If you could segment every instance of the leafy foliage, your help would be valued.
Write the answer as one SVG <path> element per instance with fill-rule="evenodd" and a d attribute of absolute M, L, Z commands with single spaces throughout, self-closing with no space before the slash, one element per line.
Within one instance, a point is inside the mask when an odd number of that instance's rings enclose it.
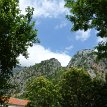
<path fill-rule="evenodd" d="M 24 91 L 25 90 L 26 82 L 32 79 L 33 78 L 40 77 L 38 76 L 43 76 L 52 81 L 54 81 L 54 83 L 58 82 L 59 76 L 61 75 L 60 70 L 62 68 L 60 63 L 57 59 L 51 58 L 53 59 L 46 60 L 41 62 L 41 63 L 33 65 L 33 66 L 22 68 L 18 70 L 20 71 L 15 70 L 17 71 L 14 70 L 14 74 L 12 78 L 11 77 L 11 82 L 13 85 L 14 83 L 16 87 L 14 89 L 11 94 L 15 96 L 15 97 L 19 97 L 20 98 Z"/>
<path fill-rule="evenodd" d="M 82 104 L 79 103 L 83 103 L 80 101 L 81 98 L 82 100 L 85 95 L 84 96 L 83 91 L 88 88 L 88 84 L 90 85 L 91 78 L 82 70 L 75 69 L 71 68 L 73 69 L 68 69 L 65 73 L 62 80 L 61 81 L 60 85 L 61 87 L 60 91 L 62 94 L 62 107 L 80 107 L 78 106 Z"/>
<path fill-rule="evenodd" d="M 52 83 L 53 82 L 51 82 L 45 78 L 41 76 L 42 77 L 38 77 L 33 79 L 29 82 L 27 83 L 26 92 L 25 94 L 27 98 L 28 98 L 32 101 L 31 102 L 28 106 L 29 107 L 36 107 L 34 106 L 41 107 L 59 107 L 59 103 L 58 101 L 59 97 L 60 97 L 58 92 L 56 88 Z"/>
<path fill-rule="evenodd" d="M 106 103 L 103 102 L 106 101 L 107 97 L 104 96 L 107 96 L 107 90 L 105 83 L 105 82 L 100 79 L 96 78 L 92 79 L 91 78 L 88 73 L 81 69 L 71 68 L 67 69 L 67 70 L 63 76 L 63 77 L 59 85 L 60 87 L 60 92 L 62 96 L 61 107 L 106 107 Z M 104 94 L 103 91 L 103 90 L 105 90 Z"/>
<path fill-rule="evenodd" d="M 57 82 L 52 81 L 54 80 L 49 81 L 49 80 L 42 76 L 38 77 L 32 77 L 32 79 L 27 82 L 24 95 L 22 97 L 24 98 L 28 98 L 31 102 L 26 106 L 29 107 L 36 107 L 34 106 L 41 107 L 106 107 L 107 101 L 107 81 L 99 76 L 98 74 L 95 78 L 91 78 L 91 77 L 88 73 L 88 72 L 82 69 L 72 68 L 62 68 L 62 71 L 59 72 L 56 78 L 55 78 Z M 53 82 L 55 83 L 52 83 Z"/>
<path fill-rule="evenodd" d="M 4 94 L 2 93 L 6 93 L 8 88 L 7 81 L 12 75 L 12 71 L 13 67 L 15 67 L 18 62 L 17 57 L 21 54 L 27 58 L 27 49 L 28 47 L 33 45 L 33 43 L 38 41 L 36 36 L 37 32 L 38 31 L 34 29 L 34 22 L 31 21 L 34 9 L 29 7 L 27 8 L 26 9 L 27 14 L 25 15 L 21 14 L 21 12 L 19 8 L 19 1 L 17 0 L 0 0 L 0 97 Z M 1 92 L 4 90 L 5 92 Z M 6 88 L 6 91 L 5 90 Z"/>
<path fill-rule="evenodd" d="M 92 70 L 95 68 L 89 66 L 94 65 L 95 57 L 92 50 L 82 50 L 84 51 L 80 51 L 74 56 L 73 61 L 70 61 L 70 62 L 67 69 L 67 67 L 61 68 L 60 63 L 56 61 L 51 59 L 51 60 L 40 62 L 42 63 L 33 66 L 29 68 L 26 68 L 22 73 L 20 70 L 19 75 L 17 72 L 15 78 L 18 78 L 14 81 L 19 81 L 20 86 L 18 97 L 21 98 L 27 98 L 32 101 L 29 103 L 28 107 L 35 107 L 35 106 L 39 107 L 43 107 L 46 105 L 37 105 L 38 103 L 36 102 L 39 102 L 41 104 L 41 101 L 44 102 L 50 103 L 50 105 L 47 104 L 46 106 L 53 107 L 106 107 L 107 101 L 107 81 L 106 83 L 107 78 L 105 78 L 106 70 L 105 68 L 106 64 L 106 60 L 103 60 L 102 63 L 100 63 L 98 64 L 98 69 L 95 69 L 96 73 L 96 76 L 90 76 L 90 74 L 87 70 Z M 71 66 L 73 65 L 79 67 L 83 67 L 84 68 L 85 70 L 82 69 L 72 68 Z M 101 69 L 99 69 L 100 66 L 102 66 L 104 72 L 101 71 Z M 87 68 L 84 67 L 86 63 L 87 64 Z M 104 76 L 101 76 L 100 74 L 104 73 Z M 23 97 L 23 92 L 25 92 L 24 96 Z M 42 78 L 37 76 L 41 76 L 42 74 Z M 25 84 L 27 81 L 27 87 Z M 18 90 L 18 86 L 15 91 Z M 77 62 L 74 61 L 78 60 L 77 61 Z M 90 63 L 87 62 L 89 61 Z M 52 99 L 49 98 L 51 97 Z M 84 62 L 83 60 L 84 58 Z M 54 89 L 54 93 L 53 91 Z"/>
<path fill-rule="evenodd" d="M 67 16 L 67 17 L 72 23 L 73 21 L 73 25 L 72 29 L 73 31 L 82 30 L 87 31 L 89 29 L 94 28 L 98 31 L 97 36 L 102 37 L 102 38 L 107 37 L 107 0 L 65 0 L 66 4 L 65 6 L 70 9 L 70 12 L 72 14 Z M 99 59 L 103 58 L 107 58 L 107 41 L 103 41 L 96 47 L 98 51 L 98 53 L 97 51 L 98 57 Z"/>

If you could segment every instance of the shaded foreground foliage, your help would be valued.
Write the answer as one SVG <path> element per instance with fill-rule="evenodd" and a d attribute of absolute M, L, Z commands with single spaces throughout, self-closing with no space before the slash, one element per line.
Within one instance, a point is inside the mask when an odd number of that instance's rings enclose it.
<path fill-rule="evenodd" d="M 81 69 L 71 68 L 72 69 L 68 69 L 67 72 L 64 73 L 63 78 L 61 81 L 60 85 L 61 87 L 59 92 L 61 93 L 62 97 L 61 106 L 64 107 L 106 107 L 107 102 L 105 102 L 104 104 L 105 99 L 107 101 L 107 88 L 104 86 L 107 86 L 107 83 L 100 78 L 96 77 L 97 78 L 92 79 L 87 72 Z M 106 97 L 104 97 L 105 95 Z"/>
<path fill-rule="evenodd" d="M 107 82 L 97 76 L 96 78 L 92 79 L 88 73 L 84 70 L 83 69 L 71 68 L 66 68 L 68 69 L 64 69 L 63 74 L 59 81 L 54 86 L 52 82 L 48 80 L 44 77 L 33 78 L 30 82 L 27 83 L 25 95 L 31 102 L 28 106 L 29 107 L 37 107 L 35 106 L 42 107 L 106 107 L 107 105 Z"/>
<path fill-rule="evenodd" d="M 28 47 L 33 45 L 34 42 L 37 42 L 37 30 L 34 29 L 34 22 L 31 21 L 34 9 L 29 7 L 27 8 L 26 9 L 26 15 L 21 14 L 21 12 L 19 8 L 19 1 L 17 0 L 0 0 L 0 98 L 3 96 L 7 96 L 7 94 L 6 94 L 11 87 L 10 86 L 8 83 L 10 76 L 12 76 L 12 71 L 13 67 L 15 67 L 18 62 L 17 57 L 21 54 L 27 58 L 27 49 Z M 0 104 L 2 102 L 0 99 Z"/>

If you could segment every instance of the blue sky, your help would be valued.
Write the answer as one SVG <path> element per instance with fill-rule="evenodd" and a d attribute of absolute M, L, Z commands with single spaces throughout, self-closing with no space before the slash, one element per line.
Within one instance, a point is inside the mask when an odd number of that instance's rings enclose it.
<path fill-rule="evenodd" d="M 55 58 L 59 60 L 61 62 L 62 66 L 66 66 L 70 60 L 73 55 L 76 54 L 77 51 L 84 49 L 93 49 L 98 42 L 102 40 L 101 38 L 97 38 L 96 36 L 96 32 L 94 29 L 86 31 L 87 32 L 82 31 L 72 32 L 71 30 L 72 24 L 65 18 L 66 14 L 69 14 L 69 10 L 66 8 L 64 8 L 64 4 L 65 4 L 64 0 L 24 0 L 20 0 L 20 5 L 19 3 L 20 9 L 21 9 L 23 14 L 25 14 L 25 8 L 28 6 L 34 7 L 35 9 L 33 17 L 33 20 L 36 22 L 36 26 L 35 27 L 38 31 L 38 37 L 40 40 L 40 44 L 34 44 L 34 46 L 29 48 L 28 50 L 29 54 L 29 58 L 27 59 L 20 55 L 19 59 L 22 66 L 28 66 L 36 64 L 34 63 L 39 63 L 43 60 L 46 60 L 54 57 Z"/>

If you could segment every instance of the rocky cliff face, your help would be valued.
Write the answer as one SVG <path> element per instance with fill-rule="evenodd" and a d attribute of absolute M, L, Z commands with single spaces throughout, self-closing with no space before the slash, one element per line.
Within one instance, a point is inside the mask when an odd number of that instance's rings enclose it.
<path fill-rule="evenodd" d="M 77 54 L 74 55 L 68 65 L 68 67 L 80 67 L 86 69 L 91 76 L 94 77 L 95 77 L 97 73 L 102 74 L 107 73 L 107 59 L 99 60 L 101 61 L 96 60 L 97 56 L 95 54 L 93 50 L 86 49 L 84 50 L 78 51 Z"/>
<path fill-rule="evenodd" d="M 59 69 L 61 69 L 61 65 L 59 61 L 57 59 L 53 58 L 52 59 L 43 61 L 41 63 L 37 64 L 34 65 L 34 66 L 23 68 L 23 69 L 18 71 L 14 73 L 14 77 L 12 79 L 12 83 L 15 84 L 16 87 L 12 94 L 12 95 L 19 96 L 23 93 L 25 86 L 26 82 L 30 80 L 31 78 L 35 78 L 39 76 L 44 76 L 49 79 L 50 79 L 54 78 L 57 74 Z"/>

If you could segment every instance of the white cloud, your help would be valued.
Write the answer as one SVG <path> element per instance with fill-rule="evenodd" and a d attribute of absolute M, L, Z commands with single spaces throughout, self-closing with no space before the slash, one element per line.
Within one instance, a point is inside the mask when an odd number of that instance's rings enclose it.
<path fill-rule="evenodd" d="M 55 29 L 59 29 L 63 28 L 67 26 L 67 22 L 64 21 L 59 24 L 55 26 Z"/>
<path fill-rule="evenodd" d="M 54 58 L 58 59 L 59 63 L 60 61 L 62 66 L 67 66 L 67 65 L 69 62 L 71 58 L 70 56 L 64 53 L 52 52 L 51 50 L 47 49 L 40 45 L 35 45 L 32 47 L 28 48 L 29 58 L 27 59 L 25 59 L 21 54 L 18 59 L 19 59 L 20 64 L 23 66 L 28 66 L 36 64 L 34 63 L 39 63 L 44 60 L 51 59 L 49 58 Z"/>
<path fill-rule="evenodd" d="M 98 37 L 97 40 L 98 43 L 104 41 L 102 42 L 107 42 L 107 38 L 104 38 Z"/>
<path fill-rule="evenodd" d="M 35 9 L 34 13 L 34 17 L 54 17 L 55 18 L 61 15 L 61 14 L 65 14 L 68 13 L 68 9 L 66 8 L 64 8 L 65 3 L 64 0 L 19 0 L 19 4 L 20 8 L 21 9 L 23 14 L 25 14 L 25 8 L 28 6 L 34 7 Z"/>
<path fill-rule="evenodd" d="M 76 40 L 86 41 L 91 35 L 90 36 L 91 30 L 83 31 L 85 30 L 80 30 L 76 32 Z"/>

